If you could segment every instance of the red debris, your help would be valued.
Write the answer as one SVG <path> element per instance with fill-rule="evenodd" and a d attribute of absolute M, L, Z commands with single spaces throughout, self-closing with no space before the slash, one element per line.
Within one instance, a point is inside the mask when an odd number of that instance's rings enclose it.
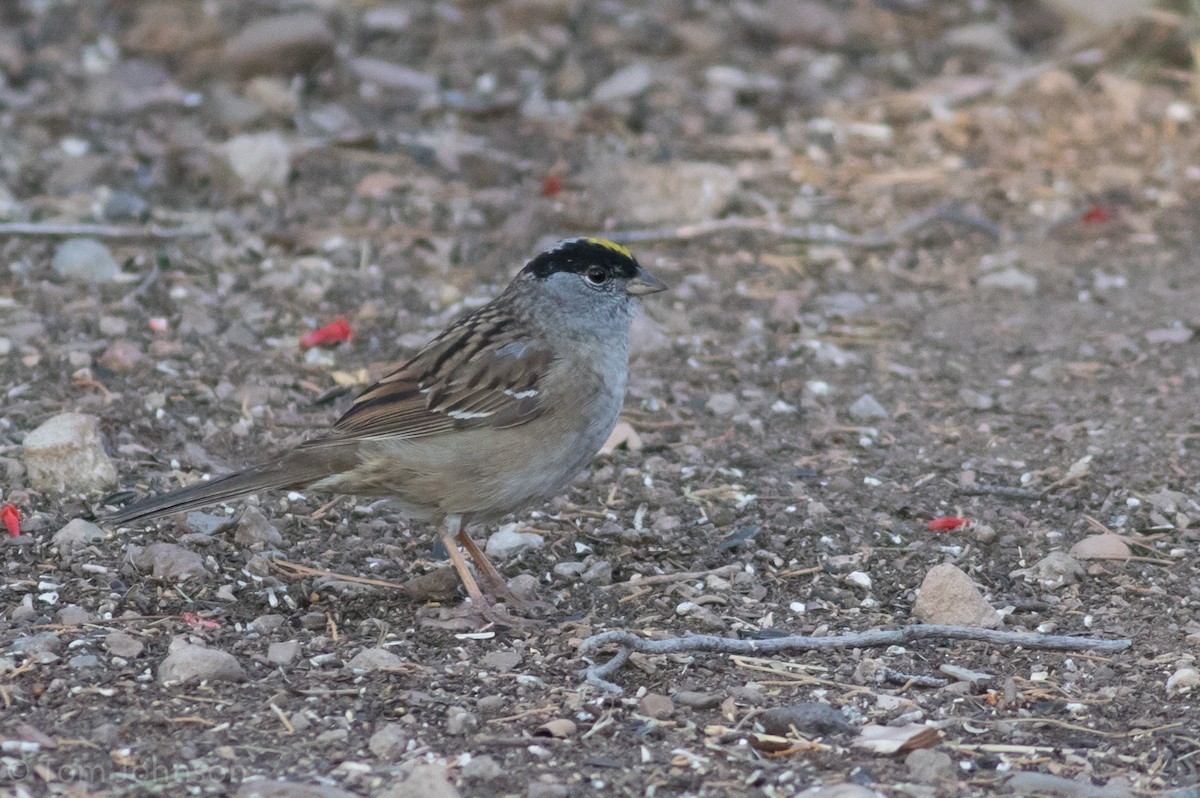
<path fill-rule="evenodd" d="M 301 336 L 299 343 L 302 349 L 309 349 L 315 347 L 329 347 L 350 340 L 353 336 L 353 332 L 345 317 L 339 317 L 335 321 Z"/>
<path fill-rule="evenodd" d="M 218 622 L 202 617 L 195 613 L 185 612 L 180 616 L 183 621 L 193 628 L 204 629 L 216 629 L 221 626 Z"/>
<path fill-rule="evenodd" d="M 543 178 L 540 191 L 540 196 L 545 197 L 553 197 L 558 195 L 562 190 L 564 186 L 564 182 L 561 177 L 553 175 L 549 175 Z"/>
<path fill-rule="evenodd" d="M 932 519 L 928 522 L 927 527 L 930 531 L 952 531 L 969 525 L 973 523 L 973 518 L 952 517 L 941 517 Z"/>
<path fill-rule="evenodd" d="M 0 512 L 0 518 L 11 537 L 18 537 L 21 533 L 20 524 L 21 518 L 21 514 L 18 508 L 14 505 L 10 503 L 4 505 Z"/>
<path fill-rule="evenodd" d="M 1081 217 L 1084 224 L 1101 224 L 1109 221 L 1113 218 L 1110 210 L 1103 205 L 1098 203 L 1093 203 Z"/>

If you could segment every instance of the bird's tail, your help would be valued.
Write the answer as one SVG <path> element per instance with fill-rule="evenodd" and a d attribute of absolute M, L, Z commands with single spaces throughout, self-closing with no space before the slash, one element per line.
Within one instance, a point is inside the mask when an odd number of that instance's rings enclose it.
<path fill-rule="evenodd" d="M 108 524 L 126 524 L 165 515 L 186 511 L 272 489 L 302 489 L 327 476 L 352 468 L 355 460 L 351 447 L 330 446 L 292 451 L 266 463 L 208 481 L 142 500 L 102 518 Z"/>

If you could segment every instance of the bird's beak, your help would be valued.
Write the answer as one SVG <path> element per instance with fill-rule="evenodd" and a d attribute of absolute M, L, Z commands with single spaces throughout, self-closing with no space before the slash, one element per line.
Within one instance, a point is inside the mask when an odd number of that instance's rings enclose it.
<path fill-rule="evenodd" d="M 626 283 L 625 289 L 628 294 L 635 296 L 642 296 L 666 290 L 668 286 L 657 278 L 640 268 L 638 274 Z"/>

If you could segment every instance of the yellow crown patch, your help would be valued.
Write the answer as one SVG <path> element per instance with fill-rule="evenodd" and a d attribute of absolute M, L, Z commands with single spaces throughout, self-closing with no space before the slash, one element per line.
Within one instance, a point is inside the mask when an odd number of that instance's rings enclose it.
<path fill-rule="evenodd" d="M 634 257 L 631 251 L 625 247 L 617 243 L 610 240 L 598 237 L 590 237 L 586 239 L 589 242 L 616 252 L 633 260 Z"/>

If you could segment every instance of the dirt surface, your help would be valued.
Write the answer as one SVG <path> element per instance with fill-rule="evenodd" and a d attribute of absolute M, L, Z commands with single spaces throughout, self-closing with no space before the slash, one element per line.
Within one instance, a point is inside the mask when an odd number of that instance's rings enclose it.
<path fill-rule="evenodd" d="M 1196 795 L 1200 633 L 1197 513 L 1200 143 L 1186 18 L 1127 2 L 1113 27 L 1096 27 L 1037 3 L 650 2 L 349 3 L 39 2 L 0 3 L 0 223 L 0 255 L 0 500 L 20 512 L 21 535 L 5 538 L 0 653 L 0 795 L 252 795 L 255 776 L 290 781 L 275 796 L 790 796 L 817 785 L 829 795 Z M 609 231 L 673 288 L 650 299 L 638 330 L 625 418 L 635 432 L 542 510 L 512 520 L 541 541 L 499 563 L 553 610 L 529 626 L 491 627 L 460 611 L 461 600 L 327 575 L 400 583 L 443 567 L 430 529 L 407 524 L 388 505 L 322 495 L 271 495 L 142 528 L 59 535 L 65 524 L 144 494 L 245 465 L 331 423 L 355 391 L 503 285 L 546 241 Z M 916 593 L 932 566 L 952 562 L 977 585 L 1003 629 L 1133 640 L 1124 653 L 1059 652 L 941 641 L 790 656 L 638 655 L 612 677 L 626 692 L 611 697 L 583 683 L 579 642 L 611 628 L 655 638 L 697 632 L 740 638 L 895 629 L 916 622 Z M 41 489 L 21 444 L 48 418 L 69 411 L 95 416 L 116 472 L 88 492 Z M 928 725 L 915 754 L 864 748 L 864 726 Z M 809 701 L 831 706 L 837 720 L 774 730 L 763 719 Z M 337 347 L 301 349 L 299 337 L 344 315 L 355 335 Z M 94 251 L 71 264 L 63 243 L 90 235 L 64 225 L 88 222 L 120 273 Z M 887 233 L 938 207 L 949 211 L 914 230 Z M 213 671 L 197 682 L 180 658 L 194 655 Z M 847 242 L 818 224 L 881 240 Z"/>

